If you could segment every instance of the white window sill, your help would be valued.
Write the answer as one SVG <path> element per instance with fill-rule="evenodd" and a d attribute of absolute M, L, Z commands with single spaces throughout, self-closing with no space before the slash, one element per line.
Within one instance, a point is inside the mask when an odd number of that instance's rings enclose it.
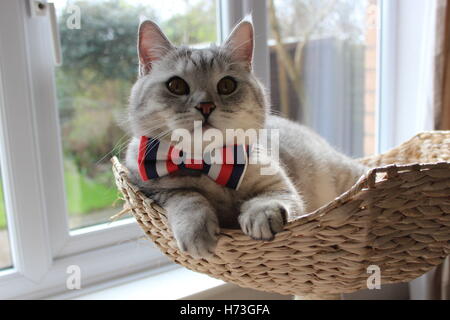
<path fill-rule="evenodd" d="M 146 274 L 135 275 L 93 287 L 77 290 L 61 295 L 50 297 L 48 299 L 66 299 L 89 300 L 170 300 L 187 299 L 206 294 L 209 290 L 215 291 L 221 287 L 226 288 L 228 285 L 224 282 L 199 273 L 194 272 L 174 265 L 171 265 Z"/>

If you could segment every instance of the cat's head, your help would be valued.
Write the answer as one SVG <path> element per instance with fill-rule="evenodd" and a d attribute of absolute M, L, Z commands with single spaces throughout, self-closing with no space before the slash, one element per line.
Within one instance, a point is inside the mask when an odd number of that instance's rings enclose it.
<path fill-rule="evenodd" d="M 201 121 L 203 129 L 216 128 L 224 134 L 226 129 L 259 129 L 263 127 L 268 109 L 264 90 L 252 71 L 252 64 L 254 45 L 254 30 L 251 22 L 245 19 L 235 27 L 226 41 L 220 46 L 211 45 L 211 47 L 203 49 L 196 49 L 183 46 L 173 46 L 157 25 L 149 20 L 140 24 L 138 35 L 139 77 L 131 92 L 128 122 L 133 135 L 159 137 L 180 127 L 190 131 L 194 129 L 194 121 Z M 170 140 L 170 133 L 164 136 Z"/>

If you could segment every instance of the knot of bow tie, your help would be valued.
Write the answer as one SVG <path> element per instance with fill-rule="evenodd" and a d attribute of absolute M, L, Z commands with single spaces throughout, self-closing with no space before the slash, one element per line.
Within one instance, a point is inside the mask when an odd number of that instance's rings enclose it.
<path fill-rule="evenodd" d="M 248 163 L 249 146 L 241 145 L 224 146 L 205 153 L 199 157 L 194 156 L 177 148 L 171 144 L 160 141 L 160 140 L 143 136 L 140 141 L 138 156 L 138 164 L 140 176 L 143 181 L 154 179 L 169 175 L 180 170 L 191 170 L 198 171 L 206 175 L 220 185 L 237 190 L 242 182 Z"/>

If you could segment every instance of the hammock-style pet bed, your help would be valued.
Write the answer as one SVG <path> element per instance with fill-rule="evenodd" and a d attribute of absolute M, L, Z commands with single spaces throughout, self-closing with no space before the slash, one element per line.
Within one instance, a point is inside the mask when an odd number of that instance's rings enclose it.
<path fill-rule="evenodd" d="M 116 182 L 125 202 L 125 211 L 130 211 L 148 236 L 173 261 L 187 268 L 243 287 L 289 295 L 312 296 L 324 296 L 343 293 L 348 293 L 367 288 L 368 266 L 375 265 L 380 268 L 382 284 L 411 281 L 439 264 L 450 254 L 450 131 L 437 131 L 420 134 L 390 152 L 359 160 L 372 168 L 349 190 L 325 206 L 307 215 L 289 222 L 283 232 L 277 234 L 272 242 L 255 241 L 238 230 L 222 229 L 215 256 L 209 259 L 196 259 L 178 250 L 163 209 L 132 185 L 127 178 L 127 170 L 116 158 L 112 159 Z"/>

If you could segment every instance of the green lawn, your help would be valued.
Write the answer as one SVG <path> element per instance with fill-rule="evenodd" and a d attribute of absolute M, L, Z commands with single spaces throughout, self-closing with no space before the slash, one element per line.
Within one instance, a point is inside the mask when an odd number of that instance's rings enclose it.
<path fill-rule="evenodd" d="M 106 208 L 111 206 L 117 198 L 117 190 L 95 181 L 74 170 L 66 170 L 65 175 L 65 184 L 67 196 L 68 210 L 70 215 L 84 214 L 88 214 L 94 210 Z"/>
<path fill-rule="evenodd" d="M 67 196 L 68 211 L 70 215 L 88 214 L 97 209 L 110 208 L 117 198 L 117 190 L 95 181 L 83 175 L 72 167 L 65 170 L 65 184 Z M 4 229 L 6 226 L 6 217 L 3 198 L 3 188 L 0 182 L 0 229 Z"/>
<path fill-rule="evenodd" d="M 4 229 L 6 226 L 6 215 L 3 198 L 3 186 L 1 180 L 0 182 L 0 229 Z"/>

